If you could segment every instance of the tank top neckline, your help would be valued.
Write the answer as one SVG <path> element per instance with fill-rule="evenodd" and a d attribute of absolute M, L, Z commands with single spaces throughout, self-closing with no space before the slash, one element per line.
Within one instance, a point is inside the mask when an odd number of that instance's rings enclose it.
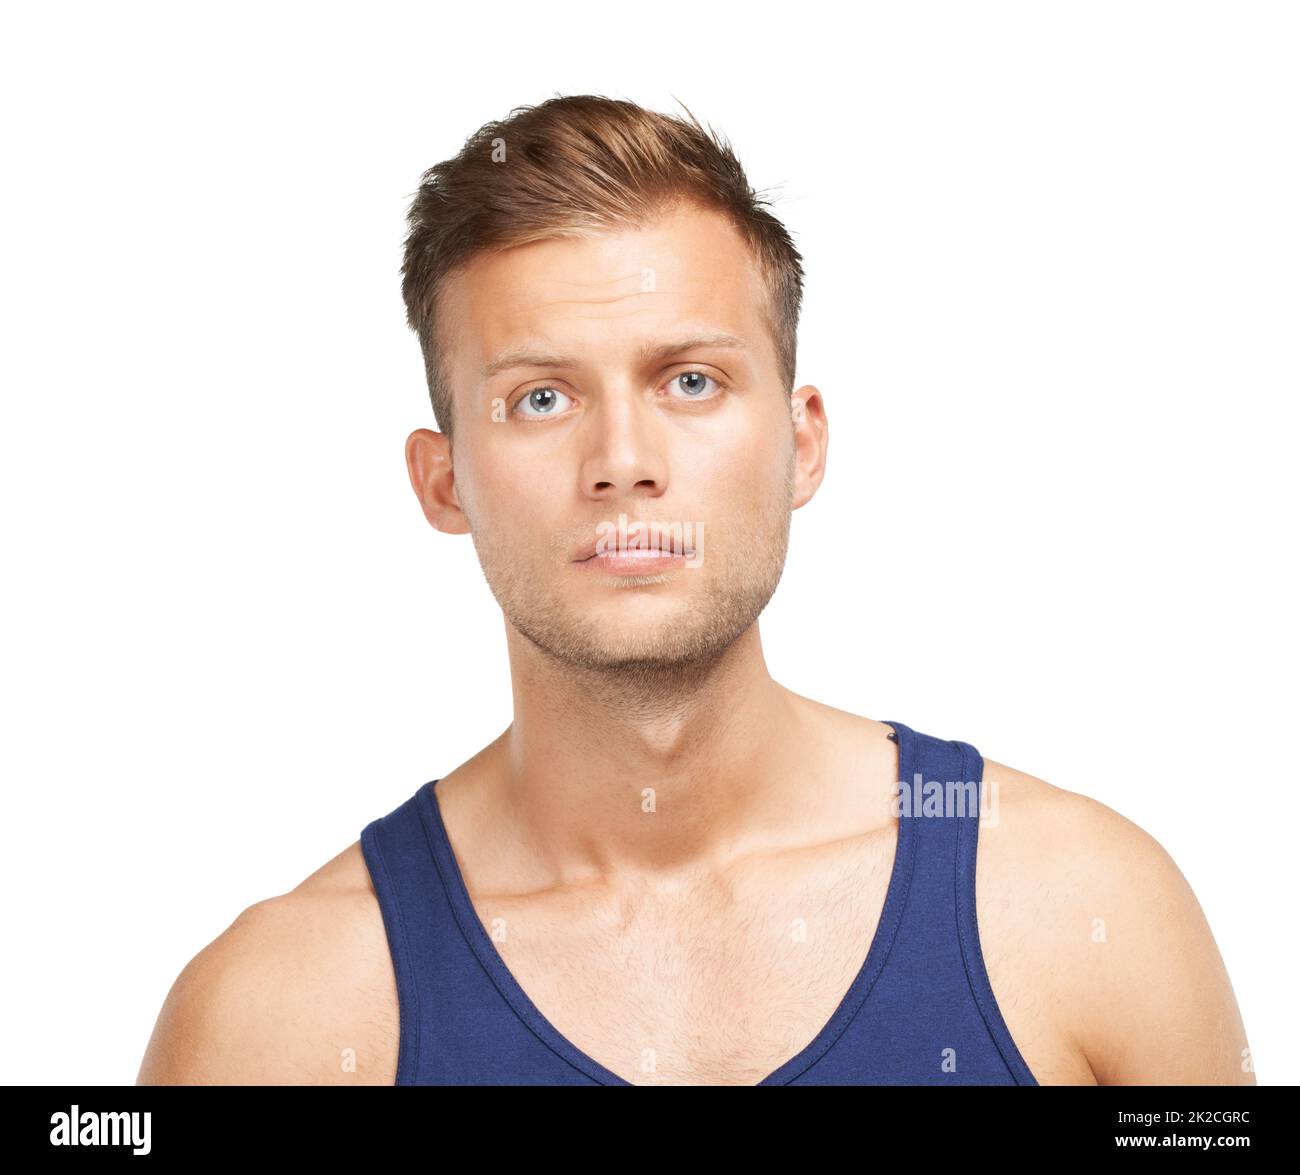
<path fill-rule="evenodd" d="M 517 1017 L 555 1054 L 602 1085 L 634 1086 L 580 1049 L 544 1016 L 517 981 L 476 913 L 441 814 L 435 779 L 421 789 L 420 796 L 432 830 L 431 845 L 435 862 L 461 934 Z M 903 809 L 898 815 L 894 858 L 881 912 L 863 963 L 835 1009 L 810 1042 L 756 1083 L 756 1087 L 786 1084 L 804 1072 L 834 1045 L 867 999 L 888 958 L 902 918 L 915 860 L 915 823 Z M 897 734 L 897 781 L 907 780 L 913 764 L 915 732 L 901 722 L 884 721 Z"/>

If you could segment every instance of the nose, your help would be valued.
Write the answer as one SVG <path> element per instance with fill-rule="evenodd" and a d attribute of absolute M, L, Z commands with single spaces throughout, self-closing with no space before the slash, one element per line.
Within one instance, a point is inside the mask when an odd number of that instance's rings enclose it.
<path fill-rule="evenodd" d="M 591 413 L 585 422 L 587 434 L 583 439 L 585 447 L 579 473 L 580 487 L 584 495 L 595 501 L 629 497 L 658 497 L 667 490 L 667 461 L 652 412 L 644 409 L 632 398 L 610 398 Z"/>

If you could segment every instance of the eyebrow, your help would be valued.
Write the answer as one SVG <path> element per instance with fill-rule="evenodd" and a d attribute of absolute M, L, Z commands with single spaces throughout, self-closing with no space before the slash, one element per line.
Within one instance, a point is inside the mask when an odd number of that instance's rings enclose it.
<path fill-rule="evenodd" d="M 747 349 L 747 344 L 737 336 L 724 332 L 710 332 L 661 343 L 648 343 L 639 348 L 638 359 L 644 364 L 658 362 L 680 353 L 701 347 L 740 349 Z M 487 379 L 506 370 L 521 367 L 573 368 L 579 365 L 580 359 L 551 354 L 525 347 L 506 350 L 499 354 L 482 369 L 482 378 Z"/>

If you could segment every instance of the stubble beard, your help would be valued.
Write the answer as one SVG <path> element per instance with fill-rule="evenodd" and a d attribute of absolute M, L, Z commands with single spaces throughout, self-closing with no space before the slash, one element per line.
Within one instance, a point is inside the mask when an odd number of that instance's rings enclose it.
<path fill-rule="evenodd" d="M 675 610 L 670 620 L 651 629 L 639 624 L 623 632 L 582 613 L 562 582 L 552 589 L 522 568 L 507 544 L 498 548 L 489 528 L 474 525 L 474 507 L 462 493 L 460 504 L 470 522 L 472 536 L 484 576 L 509 625 L 566 677 L 612 702 L 621 697 L 647 707 L 680 703 L 681 695 L 706 682 L 732 646 L 754 624 L 779 585 L 788 550 L 795 456 L 792 444 L 784 478 L 776 480 L 759 510 L 746 510 L 728 525 L 724 541 L 707 534 L 702 565 L 672 573 L 684 581 L 661 589 L 602 585 L 599 591 L 616 592 L 646 590 L 689 594 L 690 604 Z M 584 575 L 588 573 L 561 566 L 561 576 Z M 688 582 L 699 575 L 700 585 Z"/>

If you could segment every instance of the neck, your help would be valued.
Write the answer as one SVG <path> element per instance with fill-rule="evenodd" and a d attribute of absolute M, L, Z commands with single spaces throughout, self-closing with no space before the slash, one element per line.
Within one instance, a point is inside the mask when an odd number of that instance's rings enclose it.
<path fill-rule="evenodd" d="M 719 657 L 705 664 L 596 670 L 559 662 L 507 625 L 515 719 L 493 746 L 494 810 L 511 814 L 512 836 L 549 872 L 565 882 L 593 876 L 652 879 L 695 869 L 720 867 L 730 859 L 789 837 L 809 775 L 810 717 L 797 697 L 769 677 L 755 623 Z"/>

